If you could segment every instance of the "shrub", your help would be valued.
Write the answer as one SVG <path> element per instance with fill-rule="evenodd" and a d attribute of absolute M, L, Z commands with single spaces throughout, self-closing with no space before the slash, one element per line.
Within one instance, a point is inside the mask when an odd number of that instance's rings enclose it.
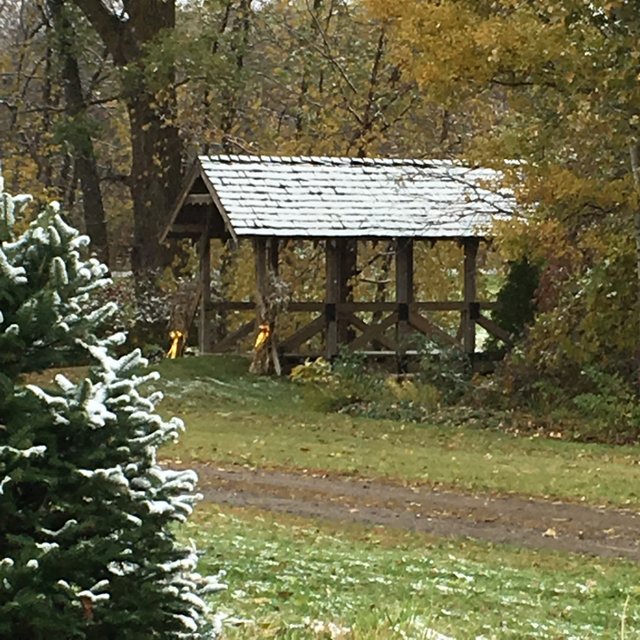
<path fill-rule="evenodd" d="M 640 434 L 640 406 L 636 393 L 624 379 L 618 374 L 610 374 L 589 366 L 584 371 L 584 376 L 593 386 L 593 390 L 575 396 L 572 402 L 586 423 L 582 431 L 582 437 L 590 436 L 599 440 L 605 439 L 610 442 L 636 442 Z"/>
<path fill-rule="evenodd" d="M 540 267 L 524 257 L 511 263 L 504 283 L 496 296 L 496 303 L 492 313 L 492 319 L 515 339 L 520 338 L 525 333 L 525 328 L 533 322 L 537 305 L 535 298 L 540 278 Z M 487 350 L 497 349 L 496 339 L 492 338 L 487 346 Z"/>
<path fill-rule="evenodd" d="M 440 392 L 443 402 L 447 404 L 454 404 L 460 401 L 470 389 L 472 376 L 472 367 L 469 357 L 458 347 L 450 345 L 444 345 L 433 339 L 427 339 L 421 345 L 419 351 L 420 355 L 419 376 L 422 381 L 428 383 Z"/>

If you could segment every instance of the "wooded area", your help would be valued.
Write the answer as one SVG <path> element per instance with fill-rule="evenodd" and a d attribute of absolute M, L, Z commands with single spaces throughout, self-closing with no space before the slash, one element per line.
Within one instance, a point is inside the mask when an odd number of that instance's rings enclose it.
<path fill-rule="evenodd" d="M 497 224 L 491 252 L 478 256 L 494 279 L 478 283 L 480 299 L 491 288 L 505 286 L 494 313 L 518 344 L 505 363 L 505 388 L 559 402 L 567 389 L 579 394 L 637 386 L 640 357 L 640 215 L 638 179 L 640 20 L 632 2 L 562 0 L 555 2 L 445 0 L 440 2 L 345 0 L 206 0 L 183 3 L 143 0 L 104 3 L 99 0 L 4 0 L 0 3 L 2 79 L 0 152 L 9 190 L 35 191 L 40 200 L 56 197 L 93 239 L 95 249 L 117 271 L 133 269 L 138 300 L 125 307 L 137 308 L 150 277 L 154 291 L 176 288 L 174 277 L 192 274 L 196 256 L 178 242 L 165 247 L 157 242 L 181 183 L 183 171 L 198 153 L 453 158 L 469 164 L 500 168 L 509 160 L 504 183 L 515 191 L 527 224 Z M 461 272 L 456 247 L 415 248 L 417 269 L 434 274 L 416 295 L 422 300 L 447 300 L 461 296 Z M 361 301 L 389 302 L 395 248 L 378 244 L 361 255 L 363 269 L 353 284 Z M 218 298 L 244 300 L 251 294 L 253 265 L 228 245 L 212 263 L 212 285 Z M 323 252 L 311 244 L 280 249 L 281 272 L 295 289 L 293 263 L 316 270 Z M 504 297 L 533 290 L 520 306 L 532 310 L 519 318 L 504 316 Z M 222 316 L 221 338 L 238 330 Z M 300 303 L 311 301 L 320 292 L 304 290 Z M 512 280 L 502 269 L 503 262 L 511 263 Z"/>

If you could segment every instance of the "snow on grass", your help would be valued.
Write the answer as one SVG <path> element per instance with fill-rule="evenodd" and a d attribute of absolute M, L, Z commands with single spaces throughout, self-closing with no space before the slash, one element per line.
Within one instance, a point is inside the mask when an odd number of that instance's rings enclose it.
<path fill-rule="evenodd" d="M 268 515 L 256 511 L 208 509 L 204 514 L 196 512 L 196 522 L 186 527 L 188 534 L 195 537 L 205 553 L 203 560 L 207 572 L 225 566 L 229 591 L 218 598 L 226 614 L 246 621 L 227 628 L 226 638 L 250 638 L 284 637 L 292 639 L 320 638 L 379 639 L 385 638 L 436 639 L 555 638 L 619 638 L 621 625 L 625 625 L 627 639 L 640 634 L 640 567 L 627 562 L 609 561 L 451 541 L 435 542 L 425 536 L 353 527 L 343 530 L 303 519 Z"/>

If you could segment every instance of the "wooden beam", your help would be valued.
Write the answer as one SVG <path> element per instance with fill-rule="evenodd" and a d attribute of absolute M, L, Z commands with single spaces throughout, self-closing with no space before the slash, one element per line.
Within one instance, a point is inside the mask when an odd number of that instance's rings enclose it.
<path fill-rule="evenodd" d="M 202 194 L 191 193 L 185 198 L 184 204 L 193 205 L 204 205 L 212 203 L 212 199 L 210 193 Z"/>
<path fill-rule="evenodd" d="M 512 343 L 512 338 L 508 331 L 507 331 L 498 325 L 492 320 L 484 316 L 480 315 L 477 320 L 477 324 L 485 329 L 489 333 L 495 336 L 504 342 L 509 347 Z"/>
<path fill-rule="evenodd" d="M 274 280 L 278 278 L 279 272 L 279 239 L 274 237 L 267 240 L 267 254 L 266 258 L 267 264 L 267 270 L 268 286 L 271 287 Z M 274 371 L 277 376 L 282 375 L 282 371 L 277 344 L 276 346 L 277 338 L 276 334 L 277 328 L 277 317 L 271 319 L 272 321 L 272 334 L 269 342 L 269 346 L 271 353 L 271 359 L 274 366 Z"/>
<path fill-rule="evenodd" d="M 399 303 L 409 303 L 413 302 L 413 290 L 414 286 L 413 279 L 414 275 L 413 262 L 413 240 L 410 238 L 396 240 L 396 301 Z"/>
<path fill-rule="evenodd" d="M 464 270 L 463 299 L 465 306 L 461 319 L 462 323 L 463 346 L 464 352 L 471 357 L 475 353 L 476 341 L 476 319 L 474 316 L 473 307 L 476 302 L 477 291 L 476 280 L 476 266 L 479 241 L 477 238 L 464 239 Z"/>
<path fill-rule="evenodd" d="M 255 320 L 253 319 L 242 325 L 237 329 L 229 334 L 214 346 L 213 351 L 216 352 L 222 352 L 227 350 L 236 345 L 237 342 L 252 334 L 255 329 Z"/>
<path fill-rule="evenodd" d="M 215 208 L 221 217 L 225 228 L 235 246 L 238 245 L 239 240 L 229 218 L 228 214 L 224 208 L 215 189 L 201 165 L 198 165 L 200 170 L 200 176 L 206 188 L 210 195 Z"/>
<path fill-rule="evenodd" d="M 202 234 L 206 232 L 206 228 L 207 228 L 205 223 L 188 223 L 175 223 L 171 229 L 170 235 L 174 236 L 178 234 L 189 237 L 199 238 Z"/>
<path fill-rule="evenodd" d="M 278 238 L 269 238 L 267 241 L 267 262 L 269 271 L 276 277 L 279 275 L 279 242 Z"/>
<path fill-rule="evenodd" d="M 199 173 L 199 164 L 195 162 L 188 172 L 187 176 L 180 193 L 174 206 L 173 207 L 169 216 L 169 222 L 160 236 L 159 241 L 164 242 L 170 234 L 171 229 L 177 218 L 186 198 L 187 198 Z"/>
<path fill-rule="evenodd" d="M 325 316 L 319 316 L 307 324 L 300 328 L 292 335 L 280 342 L 279 347 L 280 351 L 295 349 L 297 348 L 317 334 L 325 328 Z"/>
<path fill-rule="evenodd" d="M 210 323 L 208 313 L 210 307 L 211 297 L 211 244 L 209 234 L 209 215 L 207 215 L 206 223 L 204 231 L 200 237 L 198 249 L 199 259 L 199 284 L 201 291 L 201 297 L 199 323 L 199 349 L 201 354 L 209 353 L 211 346 L 211 342 Z"/>
<path fill-rule="evenodd" d="M 215 301 L 210 303 L 210 309 L 222 311 L 249 311 L 256 309 L 256 303 L 249 301 Z M 292 302 L 287 305 L 286 312 L 321 312 L 324 308 L 324 302 Z"/>
<path fill-rule="evenodd" d="M 396 239 L 396 300 L 398 307 L 398 321 L 396 325 L 396 341 L 398 350 L 397 354 L 400 363 L 406 349 L 408 338 L 411 332 L 411 328 L 409 324 L 409 306 L 413 299 L 414 288 L 413 277 L 414 273 L 413 246 L 413 239 Z"/>
<path fill-rule="evenodd" d="M 341 302 L 336 304 L 337 313 L 345 313 L 383 311 L 392 312 L 397 310 L 397 302 Z M 411 311 L 464 311 L 464 301 L 427 301 L 425 302 L 414 302 L 409 305 Z M 212 301 L 208 308 L 223 311 L 245 311 L 255 309 L 255 302 L 247 301 Z M 324 308 L 324 302 L 302 301 L 294 301 L 287 304 L 287 312 L 321 312 Z M 480 310 L 489 310 L 495 308 L 495 302 L 478 302 Z"/>
<path fill-rule="evenodd" d="M 427 336 L 436 336 L 442 341 L 450 345 L 459 347 L 460 346 L 457 340 L 434 323 L 420 315 L 414 312 L 410 312 L 409 317 L 409 323 L 413 328 Z"/>
<path fill-rule="evenodd" d="M 420 302 L 415 302 L 410 305 L 417 310 L 440 311 L 462 311 L 466 308 L 464 302 L 460 301 L 424 301 Z M 495 302 L 483 301 L 478 302 L 481 309 L 491 309 L 495 308 L 496 304 Z"/>
<path fill-rule="evenodd" d="M 281 369 L 276 342 L 277 309 L 268 307 L 268 299 L 271 289 L 271 274 L 274 263 L 277 269 L 277 248 L 274 252 L 274 245 L 275 239 L 269 238 L 256 238 L 254 242 L 255 272 L 256 280 L 256 316 L 258 326 L 265 324 L 269 329 L 266 344 L 254 352 L 254 358 L 250 368 L 251 372 L 262 374 L 268 373 L 272 364 L 276 375 L 281 375 Z"/>
<path fill-rule="evenodd" d="M 375 324 L 367 324 L 352 313 L 347 316 L 348 321 L 361 331 L 361 335 L 351 342 L 350 348 L 355 350 L 365 346 L 375 340 L 390 350 L 397 351 L 397 345 L 395 341 L 385 335 L 385 331 L 396 323 L 399 315 L 395 312 L 380 322 Z"/>
<path fill-rule="evenodd" d="M 341 238 L 337 240 L 339 248 L 339 258 L 340 262 L 339 267 L 338 282 L 339 288 L 338 309 L 338 344 L 345 345 L 355 338 L 353 330 L 340 314 L 339 308 L 342 303 L 353 302 L 353 291 L 354 279 L 357 274 L 357 240 Z"/>
<path fill-rule="evenodd" d="M 255 281 L 255 293 L 256 295 L 255 302 L 256 313 L 258 325 L 264 321 L 266 313 L 266 298 L 268 290 L 267 253 L 267 240 L 263 238 L 254 239 Z"/>
<path fill-rule="evenodd" d="M 334 357 L 338 354 L 339 342 L 336 304 L 340 301 L 340 251 L 341 247 L 336 239 L 327 239 L 325 243 L 326 282 L 325 287 L 325 329 L 326 333 L 325 352 L 327 358 L 330 359 Z"/>

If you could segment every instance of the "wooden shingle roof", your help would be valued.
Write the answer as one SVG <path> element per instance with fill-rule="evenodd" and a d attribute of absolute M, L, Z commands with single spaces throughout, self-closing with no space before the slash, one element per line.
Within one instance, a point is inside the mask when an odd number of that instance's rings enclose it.
<path fill-rule="evenodd" d="M 465 167 L 450 161 L 320 157 L 287 157 L 219 155 L 215 156 L 199 156 L 197 169 L 191 175 L 191 186 L 200 178 L 199 194 L 188 185 L 172 216 L 172 222 L 164 236 L 172 236 L 181 221 L 181 212 L 186 204 L 192 205 L 212 203 L 222 218 L 229 234 L 235 237 L 269 236 L 318 238 L 335 237 L 370 237 L 459 238 L 484 236 L 493 220 L 513 213 L 515 202 L 511 192 L 497 188 L 500 173 L 489 169 Z"/>

